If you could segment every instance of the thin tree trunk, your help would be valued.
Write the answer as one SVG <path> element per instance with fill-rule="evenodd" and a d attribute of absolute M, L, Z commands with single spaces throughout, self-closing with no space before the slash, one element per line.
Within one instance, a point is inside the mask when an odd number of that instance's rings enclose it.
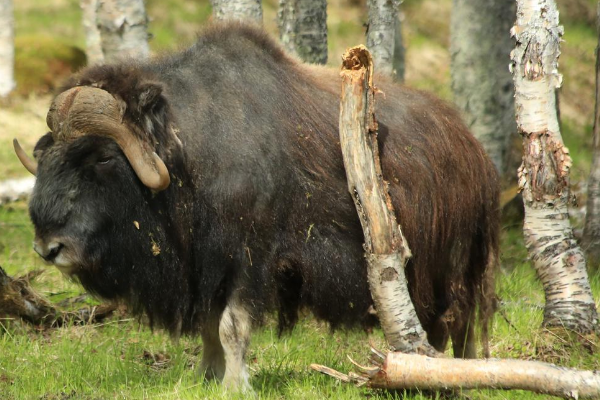
<path fill-rule="evenodd" d="M 368 12 L 367 46 L 373 57 L 376 72 L 392 76 L 394 72 L 394 55 L 396 43 L 395 39 L 397 32 L 396 27 L 399 23 L 398 14 L 399 0 L 367 0 Z"/>
<path fill-rule="evenodd" d="M 453 100 L 461 111 L 467 125 L 486 150 L 501 175 L 505 173 L 505 165 L 511 137 L 515 137 L 517 132 L 514 116 L 514 88 L 511 75 L 508 70 L 509 56 L 514 43 L 506 32 L 510 29 L 515 13 L 514 0 L 453 0 L 451 20 L 451 69 Z"/>
<path fill-rule="evenodd" d="M 411 255 L 408 245 L 396 220 L 391 200 L 387 191 L 387 183 L 383 180 L 376 135 L 377 125 L 374 116 L 374 89 L 372 85 L 373 61 L 367 49 L 363 46 L 358 46 L 348 50 L 344 55 L 341 74 L 342 83 L 339 126 L 341 146 L 348 183 L 348 189 L 354 200 L 364 233 L 368 280 L 375 307 L 388 344 L 397 351 L 437 354 L 430 345 L 418 318 L 408 291 L 404 268 Z"/>
<path fill-rule="evenodd" d="M 597 24 L 598 44 L 596 48 L 596 87 L 595 110 L 593 133 L 593 143 L 592 164 L 588 181 L 587 192 L 588 197 L 587 204 L 587 209 L 583 239 L 583 246 L 588 257 L 589 265 L 596 269 L 600 266 L 600 0 L 597 7 Z"/>
<path fill-rule="evenodd" d="M 262 26 L 263 20 L 263 14 L 261 0 L 210 0 L 213 10 L 213 17 L 217 20 L 241 20 L 255 23 Z"/>
<path fill-rule="evenodd" d="M 554 0 L 518 0 L 517 21 L 511 32 L 518 42 L 512 54 L 512 69 L 515 86 L 516 119 L 519 131 L 523 137 L 523 162 L 518 172 L 519 185 L 522 192 L 525 208 L 524 235 L 530 258 L 544 287 L 546 302 L 543 325 L 549 327 L 562 327 L 584 333 L 591 333 L 598 328 L 598 317 L 587 274 L 584 255 L 573 236 L 568 214 L 569 190 L 569 170 L 572 163 L 568 150 L 563 144 L 557 119 L 555 103 L 555 88 L 560 86 L 562 78 L 558 71 L 559 42 L 564 29 L 558 26 L 558 14 Z"/>
<path fill-rule="evenodd" d="M 102 51 L 107 62 L 126 57 L 138 59 L 148 58 L 149 52 L 147 27 L 148 21 L 145 10 L 143 0 L 98 0 L 97 15 L 98 26 L 100 33 L 102 47 Z"/>
<path fill-rule="evenodd" d="M 0 98 L 5 97 L 15 88 L 14 71 L 14 21 L 12 0 L 0 0 Z"/>
<path fill-rule="evenodd" d="M 399 82 L 403 82 L 405 77 L 405 49 L 403 44 L 402 25 L 401 19 L 397 18 L 396 22 L 395 37 L 394 51 L 393 58 L 393 67 L 394 75 L 395 79 Z"/>
<path fill-rule="evenodd" d="M 80 0 L 80 6 L 82 10 L 83 23 L 86 39 L 86 49 L 87 63 L 88 65 L 99 64 L 104 61 L 104 56 L 102 50 L 101 37 L 97 22 L 97 14 L 98 0 Z"/>
<path fill-rule="evenodd" d="M 394 390 L 408 390 L 412 389 L 445 391 L 449 390 L 486 389 L 523 390 L 570 399 L 592 399 L 600 397 L 600 371 L 583 371 L 560 367 L 550 364 L 533 361 L 488 359 L 482 360 L 472 360 L 441 358 L 433 358 L 421 355 L 397 353 L 388 353 L 387 355 L 377 354 L 383 360 L 375 360 L 376 367 L 359 367 L 363 374 L 351 373 L 347 375 L 320 365 L 312 364 L 313 369 L 332 376 L 345 382 L 352 382 L 374 388 Z"/>
<path fill-rule="evenodd" d="M 327 0 L 279 0 L 278 20 L 280 39 L 286 49 L 290 52 L 300 57 L 303 61 L 311 63 L 326 64 L 328 56 L 327 21 Z"/>

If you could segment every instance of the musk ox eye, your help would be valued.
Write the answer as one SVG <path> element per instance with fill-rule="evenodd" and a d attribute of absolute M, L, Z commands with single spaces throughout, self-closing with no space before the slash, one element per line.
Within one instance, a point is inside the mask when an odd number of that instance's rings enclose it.
<path fill-rule="evenodd" d="M 97 164 L 101 165 L 105 165 L 109 164 L 112 160 L 112 158 L 110 157 L 102 157 L 97 160 Z"/>

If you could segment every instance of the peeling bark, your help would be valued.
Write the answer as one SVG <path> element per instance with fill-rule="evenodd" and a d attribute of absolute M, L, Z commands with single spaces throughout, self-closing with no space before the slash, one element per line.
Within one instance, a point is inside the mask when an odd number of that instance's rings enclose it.
<path fill-rule="evenodd" d="M 128 57 L 139 59 L 147 58 L 149 55 L 148 36 L 147 29 L 148 20 L 145 12 L 143 0 L 98 0 L 97 13 L 97 17 L 98 27 L 100 34 L 102 49 L 105 61 L 109 62 Z"/>
<path fill-rule="evenodd" d="M 505 164 L 508 154 L 511 138 L 517 138 L 517 130 L 514 115 L 514 88 L 508 66 L 509 55 L 514 43 L 507 33 L 511 26 L 515 13 L 514 0 L 453 0 L 451 20 L 451 71 L 453 98 L 470 130 L 483 146 L 501 175 L 506 172 Z"/>
<path fill-rule="evenodd" d="M 240 20 L 255 23 L 262 26 L 263 20 L 263 14 L 261 0 L 210 0 L 213 10 L 213 17 L 217 20 Z"/>
<path fill-rule="evenodd" d="M 513 78 L 515 85 L 515 102 L 517 126 L 523 138 L 523 162 L 518 172 L 519 186 L 522 192 L 525 209 L 524 233 L 526 245 L 538 276 L 544 287 L 546 302 L 543 325 L 549 327 L 564 328 L 584 333 L 595 332 L 598 327 L 598 317 L 587 274 L 585 258 L 573 235 L 568 216 L 569 188 L 569 170 L 572 163 L 568 150 L 563 144 L 556 113 L 555 100 L 555 89 L 560 86 L 562 78 L 558 71 L 559 42 L 564 29 L 558 25 L 558 14 L 554 0 L 518 0 L 517 21 L 510 33 L 517 39 L 517 46 L 511 54 Z"/>
<path fill-rule="evenodd" d="M 305 62 L 321 64 L 326 64 L 328 56 L 327 19 L 327 0 L 279 0 L 278 22 L 280 39 L 287 51 L 298 56 Z"/>
<path fill-rule="evenodd" d="M 600 267 L 600 2 L 598 2 L 597 13 L 597 22 L 598 44 L 596 48 L 596 86 L 595 109 L 593 133 L 593 143 L 592 164 L 588 180 L 587 193 L 588 196 L 586 217 L 583 238 L 583 247 L 587 255 L 589 264 L 592 268 L 597 269 Z"/>
<path fill-rule="evenodd" d="M 14 75 L 14 21 L 12 0 L 0 0 L 0 98 L 5 97 L 14 89 L 16 85 Z"/>
<path fill-rule="evenodd" d="M 397 30 L 400 24 L 398 17 L 399 0 L 367 0 L 368 12 L 367 46 L 373 57 L 374 64 L 377 72 L 390 76 L 394 74 L 394 63 L 395 59 L 394 54 L 398 44 L 396 40 Z"/>
<path fill-rule="evenodd" d="M 102 49 L 101 38 L 97 23 L 97 14 L 98 0 L 80 0 L 80 6 L 82 10 L 82 15 L 83 23 L 86 39 L 86 51 L 87 63 L 88 65 L 99 64 L 104 61 L 104 56 Z"/>
<path fill-rule="evenodd" d="M 421 326 L 408 291 L 404 268 L 411 255 L 408 245 L 396 220 L 391 200 L 387 191 L 387 183 L 383 180 L 376 135 L 377 125 L 374 115 L 373 61 L 369 52 L 364 46 L 357 46 L 344 53 L 341 75 L 342 84 L 339 127 L 341 144 L 349 191 L 354 200 L 364 233 L 369 285 L 377 313 L 388 344 L 397 351 L 437 354 L 428 342 L 425 332 Z"/>
<path fill-rule="evenodd" d="M 357 374 L 352 372 L 347 375 L 313 363 L 310 368 L 334 377 L 345 382 L 352 382 L 374 388 L 401 390 L 412 389 L 446 391 L 451 390 L 482 389 L 525 390 L 537 393 L 556 396 L 568 399 L 591 399 L 600 397 L 600 371 L 583 371 L 560 367 L 550 364 L 533 361 L 489 359 L 481 360 L 472 360 L 441 358 L 433 358 L 421 355 L 397 353 L 389 353 L 382 359 L 383 363 L 376 361 L 374 367 L 362 367 L 356 364 L 363 373 Z"/>

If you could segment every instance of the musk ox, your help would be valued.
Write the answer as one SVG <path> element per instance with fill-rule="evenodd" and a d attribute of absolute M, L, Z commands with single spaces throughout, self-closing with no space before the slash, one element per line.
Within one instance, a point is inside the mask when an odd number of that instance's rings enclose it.
<path fill-rule="evenodd" d="M 363 254 L 363 233 L 347 186 L 338 135 L 340 81 L 336 70 L 302 64 L 288 55 L 262 31 L 235 23 L 207 28 L 192 48 L 162 59 L 138 62 L 133 60 L 87 68 L 72 77 L 52 103 L 47 118 L 50 131 L 36 144 L 32 161 L 15 142 L 15 148 L 24 165 L 38 177 L 28 208 L 36 233 L 34 248 L 42 257 L 101 298 L 125 300 L 134 312 L 147 315 L 151 324 L 175 334 L 199 334 L 205 344 L 201 367 L 204 374 L 237 388 L 249 385 L 244 359 L 251 330 L 269 310 L 277 313 L 281 332 L 294 326 L 303 307 L 334 327 L 371 326 L 374 322 Z M 455 356 L 475 357 L 474 328 L 476 308 L 488 314 L 492 297 L 492 273 L 498 252 L 498 186 L 495 168 L 452 108 L 428 94 L 398 86 L 381 77 L 376 83 L 386 95 L 377 97 L 380 156 L 393 204 L 413 255 L 406 269 L 410 292 L 418 315 L 432 345 L 442 351 L 451 337 Z"/>

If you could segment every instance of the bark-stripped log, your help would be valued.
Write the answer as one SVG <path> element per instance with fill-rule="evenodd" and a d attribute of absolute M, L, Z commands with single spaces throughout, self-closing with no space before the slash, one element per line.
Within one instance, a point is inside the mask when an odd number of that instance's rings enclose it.
<path fill-rule="evenodd" d="M 404 268 L 411 254 L 406 241 L 396 220 L 387 188 L 387 183 L 383 180 L 376 135 L 377 127 L 374 115 L 373 61 L 369 52 L 364 46 L 358 46 L 350 49 L 344 54 L 341 75 L 342 83 L 339 126 L 340 138 L 349 191 L 354 200 L 364 233 L 369 285 L 378 316 L 388 344 L 397 351 L 412 352 L 436 353 L 428 342 L 409 295 Z"/>
<path fill-rule="evenodd" d="M 14 70 L 14 21 L 12 0 L 0 0 L 0 98 L 5 97 L 15 88 Z"/>
<path fill-rule="evenodd" d="M 97 23 L 97 14 L 98 0 L 80 0 L 80 6 L 82 10 L 82 17 L 86 40 L 86 51 L 87 63 L 88 65 L 99 64 L 104 61 L 104 56 L 102 49 L 101 38 Z"/>
<path fill-rule="evenodd" d="M 210 0 L 213 10 L 213 17 L 217 20 L 223 21 L 224 20 L 240 20 L 255 23 L 262 26 L 263 20 L 263 14 L 261 0 Z"/>
<path fill-rule="evenodd" d="M 149 52 L 147 26 L 148 21 L 145 10 L 143 0 L 98 0 L 97 15 L 98 29 L 99 29 L 104 57 L 105 61 L 110 62 L 122 58 L 130 57 L 136 59 L 148 58 Z"/>
<path fill-rule="evenodd" d="M 587 209 L 583 239 L 583 246 L 588 258 L 589 265 L 596 269 L 600 268 L 600 0 L 597 7 L 597 25 L 598 43 L 596 49 L 596 84 L 595 111 L 593 133 L 593 145 L 592 164 L 588 181 L 587 192 L 588 197 L 587 204 Z"/>
<path fill-rule="evenodd" d="M 400 0 L 368 0 L 367 4 L 368 8 L 367 46 L 373 57 L 375 65 L 379 73 L 390 75 L 394 75 L 394 54 L 397 43 L 396 42 L 397 31 L 396 26 L 400 24 L 398 17 L 398 8 L 400 4 Z"/>
<path fill-rule="evenodd" d="M 600 371 L 583 371 L 560 367 L 550 364 L 533 361 L 488 359 L 482 360 L 472 360 L 441 358 L 433 358 L 421 355 L 397 353 L 388 353 L 382 364 L 374 367 L 360 367 L 362 374 L 351 373 L 348 375 L 314 364 L 310 366 L 314 369 L 346 382 L 352 382 L 374 388 L 401 390 L 412 389 L 428 390 L 481 389 L 524 390 L 571 399 L 591 399 L 600 397 Z"/>
<path fill-rule="evenodd" d="M 328 56 L 327 17 L 327 0 L 279 0 L 278 22 L 280 39 L 287 51 L 298 56 L 304 61 L 309 63 L 326 64 Z"/>
<path fill-rule="evenodd" d="M 573 236 L 568 214 L 569 190 L 569 170 L 572 163 L 568 150 L 563 144 L 557 119 L 555 103 L 555 88 L 560 86 L 562 78 L 558 71 L 559 44 L 563 29 L 558 23 L 558 13 L 554 0 L 517 0 L 517 23 L 510 31 L 517 41 L 516 49 L 511 53 L 513 75 L 515 86 L 515 102 L 517 126 L 523 137 L 523 162 L 518 172 L 519 185 L 522 192 L 525 208 L 524 234 L 527 248 L 539 278 L 544 286 L 546 301 L 543 325 L 549 327 L 562 327 L 584 333 L 594 332 L 598 326 L 598 317 L 587 274 L 584 255 Z"/>

